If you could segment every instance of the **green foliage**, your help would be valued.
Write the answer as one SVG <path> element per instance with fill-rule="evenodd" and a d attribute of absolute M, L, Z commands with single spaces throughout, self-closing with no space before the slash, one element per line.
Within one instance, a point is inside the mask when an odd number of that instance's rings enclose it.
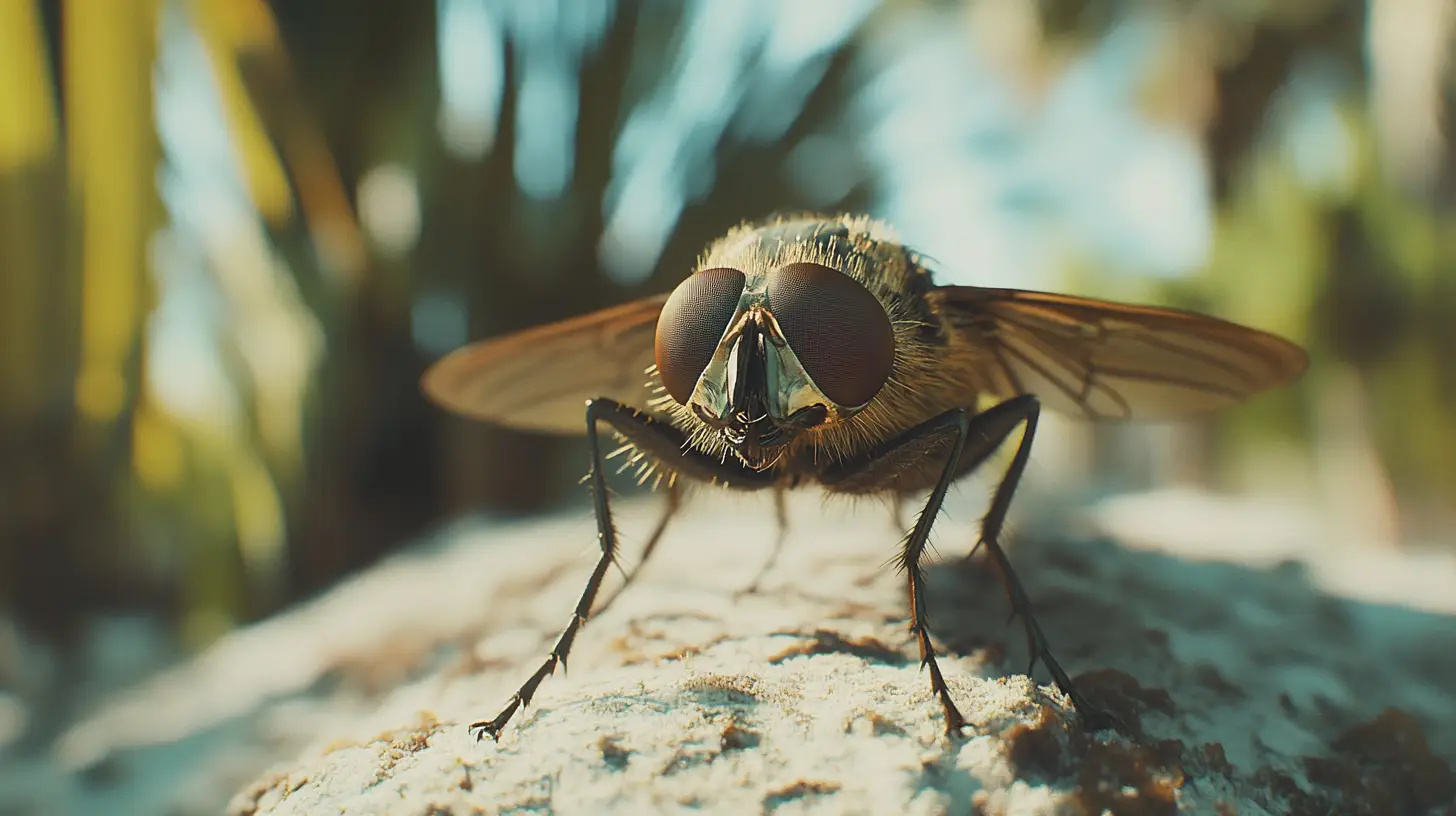
<path fill-rule="evenodd" d="M 519 184 L 524 87 L 548 51 L 520 30 L 501 38 L 500 105 L 488 148 L 462 154 L 441 137 L 436 6 L 407 0 L 266 5 L 262 0 L 119 3 L 105 14 L 18 0 L 0 8 L 0 599 L 36 624 L 64 634 L 87 611 L 122 604 L 168 609 L 193 645 L 324 585 L 449 515 L 475 506 L 523 514 L 575 496 L 584 454 L 576 443 L 472 426 L 425 405 L 415 383 L 435 353 L 419 332 L 448 329 L 454 307 L 466 316 L 457 342 L 568 316 L 666 287 L 725 226 L 775 210 L 873 208 L 880 198 L 854 118 L 877 71 L 915 49 L 875 39 L 912 15 L 931 14 L 942 28 L 965 25 L 983 5 L 886 3 L 775 86 L 727 87 L 721 130 L 682 143 L 682 206 L 647 218 L 667 232 L 624 276 L 601 248 L 620 236 L 608 218 L 623 190 L 617 150 L 686 63 L 690 40 L 688 4 L 608 3 L 599 38 L 554 52 L 576 86 L 569 187 L 558 197 L 527 196 Z M 1378 459 L 1401 495 L 1421 510 L 1448 509 L 1456 481 L 1456 369 L 1449 356 L 1456 339 L 1456 236 L 1448 203 L 1395 179 L 1376 150 L 1361 18 L 1336 2 L 1200 5 L 1162 4 L 1171 43 L 1205 31 L 1204 50 L 1177 48 L 1180 70 L 1156 77 L 1163 102 L 1221 94 L 1219 111 L 1200 123 L 1196 104 L 1172 105 L 1204 141 L 1217 204 L 1212 255 L 1200 275 L 1160 285 L 1069 259 L 1070 290 L 1204 309 L 1309 343 L 1314 362 L 1306 384 L 1232 415 L 1217 426 L 1214 480 L 1265 450 L 1329 445 L 1319 418 L 1336 380 L 1353 371 Z M 217 109 L 182 107 L 228 134 L 213 193 L 235 175 L 239 193 L 163 210 L 156 179 L 196 176 L 172 147 L 160 145 L 155 77 L 188 74 L 170 63 L 192 41 L 204 54 Z M 1133 13 L 1116 4 L 1038 3 L 1031 46 L 1014 61 L 1030 88 L 1109 36 Z M 1332 132 L 1351 145 L 1344 172 L 1311 180 L 1288 136 L 1287 96 L 1310 60 L 1335 63 L 1349 80 L 1331 96 Z M 846 184 L 806 191 L 796 149 L 815 136 L 844 146 Z M 217 380 L 194 381 L 188 408 L 148 368 L 180 348 L 216 361 Z M 184 273 L 208 294 L 190 305 L 204 331 L 183 338 L 152 332 Z M 381 201 L 416 210 L 417 233 L 397 247 L 382 233 L 363 191 L 374 183 L 396 192 Z"/>

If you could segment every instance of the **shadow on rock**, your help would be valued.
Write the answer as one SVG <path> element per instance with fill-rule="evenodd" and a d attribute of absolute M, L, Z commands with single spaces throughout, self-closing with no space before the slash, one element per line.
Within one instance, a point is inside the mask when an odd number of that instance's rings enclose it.
<path fill-rule="evenodd" d="M 1020 772 L 1052 778 L 1076 764 L 1079 801 L 1093 812 L 1175 812 L 1174 787 L 1213 785 L 1259 802 L 1277 813 L 1362 813 L 1456 812 L 1456 783 L 1450 760 L 1456 749 L 1456 617 L 1338 597 L 1315 587 L 1303 565 L 1287 563 L 1268 569 L 1184 559 L 1120 546 L 1108 540 L 1027 540 L 1011 542 L 1007 552 L 1029 595 L 1052 650 L 1084 695 L 1126 723 L 1132 741 L 1090 736 L 1073 727 L 1069 741 L 1030 728 L 1008 736 Z M 935 636 L 951 655 L 983 650 L 1009 674 L 1026 671 L 1027 651 L 1020 623 L 1005 624 L 1009 610 L 999 571 L 981 556 L 938 563 L 929 569 L 928 600 Z M 1038 682 L 1050 682 L 1043 667 L 1037 666 Z M 1049 716 L 1048 729 L 1063 719 Z"/>

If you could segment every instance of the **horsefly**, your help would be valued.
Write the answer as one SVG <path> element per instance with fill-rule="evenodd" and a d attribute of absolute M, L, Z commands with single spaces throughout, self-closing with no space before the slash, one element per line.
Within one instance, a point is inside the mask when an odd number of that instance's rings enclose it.
<path fill-rule="evenodd" d="M 980 541 L 1001 571 L 1014 615 L 1023 621 L 1033 667 L 1040 660 L 1090 728 L 1116 724 L 1086 700 L 1054 657 L 999 541 L 1014 490 L 1026 466 L 1042 405 L 1088 419 L 1170 419 L 1204 414 L 1289 382 L 1303 372 L 1308 358 L 1300 348 L 1272 334 L 1189 312 L 1013 289 L 935 285 L 922 258 L 869 218 L 808 216 L 739 227 L 709 246 L 693 272 L 671 292 L 467 346 L 444 357 L 425 374 L 422 387 L 433 400 L 452 411 L 509 427 L 587 436 L 600 557 L 564 631 L 548 656 L 493 719 L 472 724 L 476 737 L 496 736 L 568 654 L 618 550 L 604 475 L 602 424 L 621 440 L 641 476 L 672 486 L 667 510 L 647 546 L 644 562 L 677 507 L 676 479 L 752 491 L 815 484 L 834 494 L 902 496 L 930 490 L 923 512 L 901 544 L 898 561 L 908 581 L 910 627 L 951 735 L 966 725 L 936 662 L 923 597 L 922 555 L 950 484 L 983 464 L 1019 426 L 1025 429 L 983 520 Z"/>

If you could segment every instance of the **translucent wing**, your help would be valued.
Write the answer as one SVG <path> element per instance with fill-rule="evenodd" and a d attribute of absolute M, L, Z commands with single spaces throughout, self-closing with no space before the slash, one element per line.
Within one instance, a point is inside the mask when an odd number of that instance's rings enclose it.
<path fill-rule="evenodd" d="M 667 297 L 665 293 L 577 317 L 482 341 L 457 349 L 434 364 L 425 374 L 421 386 L 431 399 L 453 412 L 511 427 L 565 434 L 585 433 L 585 402 L 603 396 L 645 409 L 651 396 L 646 371 L 654 362 L 654 338 L 658 317 Z"/>
<path fill-rule="evenodd" d="M 963 338 L 983 354 L 985 391 L 1003 398 L 1031 392 L 1054 410 L 1091 419 L 1166 419 L 1193 416 L 1225 408 L 1258 393 L 1288 383 L 1304 371 L 1308 357 L 1299 347 L 1275 335 L 1197 313 L 1018 290 L 947 286 L 929 293 Z"/>

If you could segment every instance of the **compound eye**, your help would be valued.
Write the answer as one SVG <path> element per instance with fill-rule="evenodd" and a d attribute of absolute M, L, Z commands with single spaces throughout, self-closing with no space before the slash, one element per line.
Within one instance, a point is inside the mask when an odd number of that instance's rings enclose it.
<path fill-rule="evenodd" d="M 741 271 L 729 268 L 711 268 L 696 272 L 683 281 L 670 295 L 660 314 L 655 337 L 655 358 L 658 370 L 667 392 L 680 404 L 687 405 L 700 377 L 710 362 L 735 312 L 745 284 L 745 276 Z"/>
<path fill-rule="evenodd" d="M 789 264 L 769 275 L 767 290 L 769 308 L 798 360 L 823 394 L 842 407 L 858 407 L 870 402 L 888 379 L 894 357 L 894 334 L 886 309 L 870 291 L 845 273 L 819 264 L 806 262 Z"/>

